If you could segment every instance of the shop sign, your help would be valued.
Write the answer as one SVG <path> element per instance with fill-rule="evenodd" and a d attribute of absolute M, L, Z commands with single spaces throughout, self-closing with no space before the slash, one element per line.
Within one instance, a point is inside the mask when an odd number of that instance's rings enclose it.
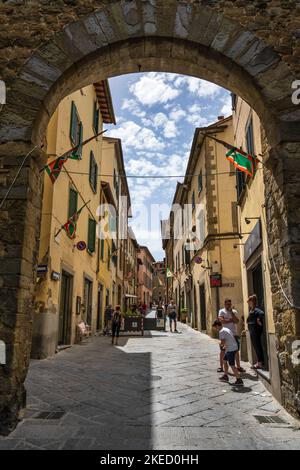
<path fill-rule="evenodd" d="M 210 286 L 211 288 L 222 287 L 222 275 L 218 273 L 210 275 Z"/>
<path fill-rule="evenodd" d="M 261 227 L 261 223 L 259 219 L 247 240 L 244 247 L 244 262 L 246 263 L 252 255 L 262 243 Z"/>

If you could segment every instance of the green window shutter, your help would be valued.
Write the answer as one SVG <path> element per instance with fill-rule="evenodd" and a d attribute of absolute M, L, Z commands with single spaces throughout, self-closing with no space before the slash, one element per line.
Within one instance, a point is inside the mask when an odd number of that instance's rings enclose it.
<path fill-rule="evenodd" d="M 93 127 L 96 134 L 99 132 L 99 109 L 97 109 L 97 103 L 95 100 L 94 104 L 93 119 Z"/>
<path fill-rule="evenodd" d="M 199 194 L 201 192 L 203 188 L 203 183 L 202 172 L 202 170 L 198 176 L 198 190 Z"/>
<path fill-rule="evenodd" d="M 71 113 L 70 132 L 70 138 L 73 145 L 76 145 L 77 143 L 77 125 L 78 121 L 76 105 L 75 105 L 74 101 L 72 101 L 71 108 Z"/>
<path fill-rule="evenodd" d="M 95 193 L 96 193 L 97 189 L 98 168 L 98 166 L 95 160 L 95 158 L 93 153 L 91 150 L 90 154 L 90 158 L 89 175 L 89 181 L 92 188 Z"/>
<path fill-rule="evenodd" d="M 97 191 L 97 186 L 98 170 L 98 166 L 96 162 L 94 165 L 94 178 L 93 185 L 95 194 Z"/>
<path fill-rule="evenodd" d="M 110 268 L 110 263 L 111 251 L 109 247 L 108 249 L 108 255 L 107 266 L 109 270 Z"/>
<path fill-rule="evenodd" d="M 78 193 L 74 189 L 70 188 L 69 195 L 69 201 L 68 218 L 69 218 L 73 216 L 75 212 L 77 212 L 78 197 Z"/>
<path fill-rule="evenodd" d="M 90 253 L 94 253 L 95 252 L 96 238 L 96 221 L 93 219 L 89 218 L 88 223 L 88 250 Z"/>
<path fill-rule="evenodd" d="M 101 252 L 100 254 L 102 262 L 104 259 L 104 239 L 101 239 Z"/>
<path fill-rule="evenodd" d="M 79 142 L 77 143 L 82 143 L 83 141 L 83 125 L 81 121 L 79 124 Z M 79 147 L 78 152 L 79 155 L 82 159 L 82 147 L 83 146 Z"/>

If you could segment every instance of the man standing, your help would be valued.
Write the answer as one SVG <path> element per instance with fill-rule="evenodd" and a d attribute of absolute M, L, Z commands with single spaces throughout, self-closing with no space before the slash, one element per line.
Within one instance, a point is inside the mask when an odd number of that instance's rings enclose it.
<path fill-rule="evenodd" d="M 170 332 L 172 332 L 172 324 L 174 321 L 174 332 L 178 333 L 177 328 L 177 307 L 173 299 L 171 299 L 170 303 L 167 308 L 167 313 L 169 317 Z"/>
<path fill-rule="evenodd" d="M 238 312 L 232 308 L 232 302 L 230 298 L 226 298 L 224 302 L 224 308 L 219 311 L 218 319 L 219 319 L 224 327 L 230 329 L 237 343 L 237 350 L 235 356 L 236 365 L 239 372 L 245 372 L 245 370 L 241 367 L 240 362 L 240 355 L 239 351 L 240 347 L 240 338 L 238 334 L 237 326 L 239 322 Z M 221 343 L 220 348 L 220 367 L 217 372 L 223 372 L 223 366 L 225 351 Z"/>

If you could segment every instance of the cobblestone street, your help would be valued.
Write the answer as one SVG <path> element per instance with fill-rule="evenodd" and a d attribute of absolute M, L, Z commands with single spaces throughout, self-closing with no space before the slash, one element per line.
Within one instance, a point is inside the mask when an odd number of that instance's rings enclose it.
<path fill-rule="evenodd" d="M 32 362 L 27 380 L 28 407 L 25 419 L 9 437 L 0 439 L 0 449 L 149 449 L 300 449 L 300 434 L 299 425 L 272 398 L 250 369 L 244 376 L 245 388 L 237 390 L 218 381 L 218 345 L 216 341 L 181 324 L 181 334 L 154 332 L 143 337 L 122 337 L 118 347 L 111 346 L 109 337 L 95 337 L 84 344 L 68 349 L 49 359 Z M 259 424 L 254 415 L 281 416 L 286 424 Z M 62 412 L 55 416 L 40 412 Z"/>

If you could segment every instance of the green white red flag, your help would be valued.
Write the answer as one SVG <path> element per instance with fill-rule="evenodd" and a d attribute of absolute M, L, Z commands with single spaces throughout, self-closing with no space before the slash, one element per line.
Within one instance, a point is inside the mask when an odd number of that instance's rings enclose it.
<path fill-rule="evenodd" d="M 76 233 L 77 223 L 79 216 L 84 206 L 83 207 L 74 213 L 62 227 L 65 231 L 67 235 L 70 239 L 74 239 L 76 237 Z"/>
<path fill-rule="evenodd" d="M 239 149 L 235 148 L 232 148 L 226 155 L 227 160 L 228 160 L 233 163 L 234 166 L 239 170 L 247 174 L 251 177 L 253 177 L 255 173 L 256 167 L 256 157 L 250 154 L 248 154 Z"/>
<path fill-rule="evenodd" d="M 49 176 L 51 180 L 52 184 L 54 184 L 60 173 L 64 164 L 67 160 L 69 156 L 61 156 L 44 167 Z"/>

